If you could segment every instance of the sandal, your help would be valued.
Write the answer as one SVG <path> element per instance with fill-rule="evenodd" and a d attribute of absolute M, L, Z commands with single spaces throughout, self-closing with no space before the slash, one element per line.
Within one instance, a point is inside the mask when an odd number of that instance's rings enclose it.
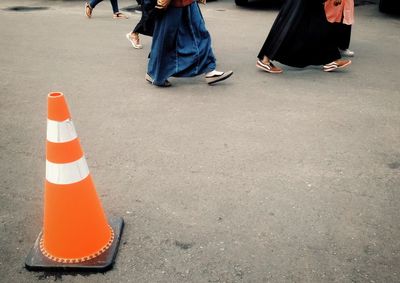
<path fill-rule="evenodd" d="M 260 60 L 258 60 L 256 64 L 256 68 L 257 67 L 260 69 L 269 73 L 278 74 L 276 73 L 281 73 L 284 71 L 281 68 L 277 67 L 271 62 L 267 63 L 267 64 L 265 63 Z"/>
<path fill-rule="evenodd" d="M 128 17 L 124 14 L 122 12 L 118 12 L 114 14 L 113 13 L 113 18 L 116 19 L 128 19 Z"/>
<path fill-rule="evenodd" d="M 88 18 L 91 18 L 93 9 L 89 4 L 90 3 L 85 3 L 85 13 Z"/>
<path fill-rule="evenodd" d="M 131 42 L 132 46 L 136 49 L 142 49 L 143 47 L 140 43 L 140 39 L 138 34 L 136 33 L 131 33 L 131 32 L 126 34 L 126 38 Z"/>

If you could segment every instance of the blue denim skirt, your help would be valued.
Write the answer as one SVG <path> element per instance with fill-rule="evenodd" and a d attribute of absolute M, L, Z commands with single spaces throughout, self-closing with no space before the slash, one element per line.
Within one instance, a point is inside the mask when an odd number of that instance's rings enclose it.
<path fill-rule="evenodd" d="M 169 77 L 193 77 L 214 70 L 216 66 L 216 60 L 211 47 L 211 37 L 205 26 L 205 23 L 199 8 L 197 2 L 194 2 L 188 6 L 180 8 L 174 7 L 169 7 L 164 14 L 160 16 L 156 19 L 148 67 L 148 73 L 153 80 L 153 84 L 162 86 Z"/>

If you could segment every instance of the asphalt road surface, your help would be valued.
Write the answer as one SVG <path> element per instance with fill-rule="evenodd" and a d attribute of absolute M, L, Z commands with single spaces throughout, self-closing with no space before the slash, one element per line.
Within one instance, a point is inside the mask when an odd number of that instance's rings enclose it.
<path fill-rule="evenodd" d="M 236 7 L 232 0 L 214 0 L 201 8 L 211 35 L 219 69 L 235 71 L 231 79 L 210 88 L 201 77 L 186 79 L 171 78 L 172 88 L 156 88 L 144 80 L 151 38 L 143 37 L 144 49 L 135 51 L 124 36 L 141 19 L 139 14 L 129 11 L 129 20 L 113 20 L 109 1 L 101 2 L 94 11 L 92 20 L 85 18 L 82 1 L 1 0 L 0 5 L 0 259 L 0 282 L 226 282 L 400 282 L 400 70 L 400 17 L 381 14 L 375 4 L 357 6 L 351 46 L 356 53 L 350 68 L 336 73 L 324 73 L 319 66 L 300 69 L 285 67 L 282 75 L 270 75 L 255 68 L 256 56 L 278 12 L 277 4 L 252 3 L 247 7 Z M 59 90 L 65 94 L 97 191 L 106 214 L 124 217 L 125 227 L 114 268 L 103 274 L 28 272 L 23 263 L 42 228 L 44 191 L 47 93 Z M 135 5 L 134 1 L 119 1 L 122 11 Z M 15 9 L 16 5 L 35 10 Z"/>

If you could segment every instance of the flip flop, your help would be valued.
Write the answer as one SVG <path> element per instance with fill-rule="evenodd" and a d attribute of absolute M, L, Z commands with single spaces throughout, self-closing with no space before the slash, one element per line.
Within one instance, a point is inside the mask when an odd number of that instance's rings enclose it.
<path fill-rule="evenodd" d="M 113 13 L 113 18 L 116 19 L 128 19 L 128 17 L 124 14 L 122 12 L 118 12 L 114 14 Z"/>
<path fill-rule="evenodd" d="M 209 85 L 216 84 L 214 83 L 220 82 L 229 78 L 233 73 L 233 71 L 230 71 L 226 72 L 222 72 L 222 74 L 217 74 L 210 76 L 206 76 L 206 80 Z"/>
<path fill-rule="evenodd" d="M 91 18 L 92 14 L 93 8 L 90 7 L 89 3 L 85 3 L 85 13 L 88 18 Z"/>

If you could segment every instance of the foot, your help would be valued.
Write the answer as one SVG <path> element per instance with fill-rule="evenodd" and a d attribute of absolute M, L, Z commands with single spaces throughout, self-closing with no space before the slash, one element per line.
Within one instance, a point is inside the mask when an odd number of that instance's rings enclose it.
<path fill-rule="evenodd" d="M 344 49 L 346 50 L 339 49 L 341 55 L 345 57 L 353 57 L 355 55 L 354 51 L 353 51 L 349 49 Z"/>
<path fill-rule="evenodd" d="M 345 59 L 340 59 L 332 62 L 323 66 L 323 70 L 326 72 L 329 72 L 334 71 L 334 70 L 343 68 L 351 64 L 351 60 Z"/>
<path fill-rule="evenodd" d="M 88 18 L 91 18 L 93 9 L 89 4 L 90 3 L 85 3 L 85 13 Z"/>
<path fill-rule="evenodd" d="M 114 13 L 113 16 L 114 19 L 128 19 L 128 16 L 127 16 L 121 12 L 116 12 L 118 13 Z"/>
<path fill-rule="evenodd" d="M 214 70 L 206 74 L 206 80 L 209 85 L 216 84 L 214 83 L 220 82 L 229 78 L 233 73 L 233 71 L 231 71 L 223 72 Z"/>
<path fill-rule="evenodd" d="M 256 68 L 257 67 L 262 70 L 266 72 L 276 74 L 281 73 L 284 71 L 280 68 L 275 66 L 272 62 L 268 61 L 267 62 L 265 61 L 258 60 L 256 64 Z"/>
<path fill-rule="evenodd" d="M 146 73 L 145 77 L 146 81 L 147 81 L 152 84 L 155 85 L 154 82 L 154 81 L 150 75 Z M 156 86 L 163 87 L 170 87 L 171 85 L 171 83 L 167 80 L 163 83 L 165 84 L 160 85 L 156 85 Z"/>
<path fill-rule="evenodd" d="M 140 40 L 139 35 L 138 33 L 131 32 L 133 33 L 128 33 L 127 32 L 126 37 L 130 42 L 135 49 L 141 49 L 144 47 L 140 44 Z"/>

